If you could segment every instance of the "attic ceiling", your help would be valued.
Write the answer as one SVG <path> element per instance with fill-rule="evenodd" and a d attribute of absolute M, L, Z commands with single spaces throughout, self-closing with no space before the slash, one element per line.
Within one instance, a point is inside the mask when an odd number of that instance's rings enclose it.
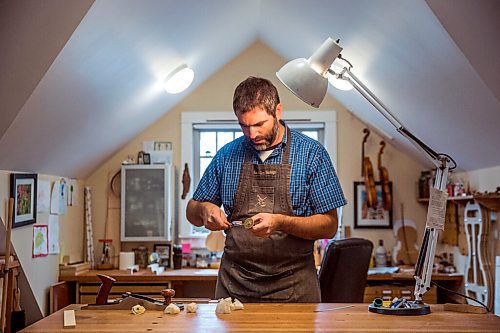
<path fill-rule="evenodd" d="M 155 121 L 258 38 L 286 60 L 308 56 L 328 37 L 339 38 L 344 50 L 342 54 L 354 64 L 353 71 L 411 131 L 436 150 L 453 156 L 461 170 L 473 170 L 500 165 L 500 90 L 499 27 L 500 2 L 493 0 L 417 0 L 409 1 L 387 0 L 272 0 L 250 1 L 221 0 L 207 1 L 136 1 L 132 0 L 80 1 L 48 0 L 38 1 L 0 1 L 1 74 L 0 79 L 0 169 L 37 172 L 84 179 L 102 162 Z M 328 92 L 359 118 L 377 131 L 393 138 L 390 143 L 424 161 L 422 155 L 403 138 L 356 91 L 342 92 L 330 87 Z M 195 71 L 195 81 L 188 91 L 177 95 L 168 95 L 161 89 L 161 81 L 174 67 L 187 62 Z"/>

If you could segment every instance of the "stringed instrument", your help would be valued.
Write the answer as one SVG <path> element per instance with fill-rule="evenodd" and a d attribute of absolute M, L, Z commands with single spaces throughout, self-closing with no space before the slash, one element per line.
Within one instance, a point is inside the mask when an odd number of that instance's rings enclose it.
<path fill-rule="evenodd" d="M 382 154 L 386 144 L 383 140 L 380 143 L 381 146 L 378 155 L 378 168 L 381 186 L 382 188 L 382 197 L 383 205 L 384 209 L 388 211 L 392 210 L 392 198 L 389 183 L 389 176 L 388 172 L 386 168 L 382 166 L 381 159 Z"/>
<path fill-rule="evenodd" d="M 376 190 L 372 164 L 369 157 L 365 156 L 365 144 L 370 133 L 369 128 L 363 129 L 363 133 L 365 133 L 362 144 L 362 175 L 364 179 L 366 194 L 367 207 L 371 208 L 376 208 L 378 203 Z"/>

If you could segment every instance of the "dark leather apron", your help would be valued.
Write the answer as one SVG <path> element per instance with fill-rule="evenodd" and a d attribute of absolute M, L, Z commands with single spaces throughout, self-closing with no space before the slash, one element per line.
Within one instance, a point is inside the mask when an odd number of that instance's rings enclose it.
<path fill-rule="evenodd" d="M 243 302 L 320 302 L 320 290 L 313 255 L 313 247 L 314 241 L 300 238 L 281 232 L 275 232 L 267 239 L 254 236 L 250 231 L 240 226 L 233 226 L 226 233 L 225 247 L 219 271 L 216 289 L 216 299 L 232 296 Z M 291 168 L 289 162 L 291 139 L 291 133 L 287 126 L 287 134 L 288 142 L 283 149 L 282 164 L 251 164 L 251 148 L 247 148 L 245 157 L 235 198 L 235 206 L 230 221 L 243 220 L 260 212 L 289 215 L 293 215 L 289 190 L 290 186 Z"/>

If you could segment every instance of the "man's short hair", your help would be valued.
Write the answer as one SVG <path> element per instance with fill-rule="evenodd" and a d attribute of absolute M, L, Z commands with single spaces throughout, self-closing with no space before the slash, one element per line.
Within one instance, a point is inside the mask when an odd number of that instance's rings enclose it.
<path fill-rule="evenodd" d="M 244 113 L 256 107 L 261 107 L 266 110 L 266 112 L 276 118 L 276 108 L 280 101 L 277 89 L 269 80 L 262 78 L 254 77 L 250 76 L 236 87 L 233 98 L 233 109 L 235 114 Z"/>

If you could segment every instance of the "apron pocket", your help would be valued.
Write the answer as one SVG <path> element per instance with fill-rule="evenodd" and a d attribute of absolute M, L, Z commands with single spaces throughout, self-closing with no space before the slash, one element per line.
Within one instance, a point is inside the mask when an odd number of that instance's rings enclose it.
<path fill-rule="evenodd" d="M 273 213 L 274 203 L 274 187 L 266 187 L 253 186 L 250 195 L 249 194 L 248 214 L 253 215 L 260 213 Z"/>
<path fill-rule="evenodd" d="M 244 297 L 259 299 L 265 301 L 287 301 L 293 296 L 294 292 L 295 279 L 292 268 L 281 272 L 269 274 L 251 271 L 237 264 L 233 263 L 231 264 L 230 273 L 231 277 L 228 286 L 229 292 L 234 295 L 241 295 Z"/>

